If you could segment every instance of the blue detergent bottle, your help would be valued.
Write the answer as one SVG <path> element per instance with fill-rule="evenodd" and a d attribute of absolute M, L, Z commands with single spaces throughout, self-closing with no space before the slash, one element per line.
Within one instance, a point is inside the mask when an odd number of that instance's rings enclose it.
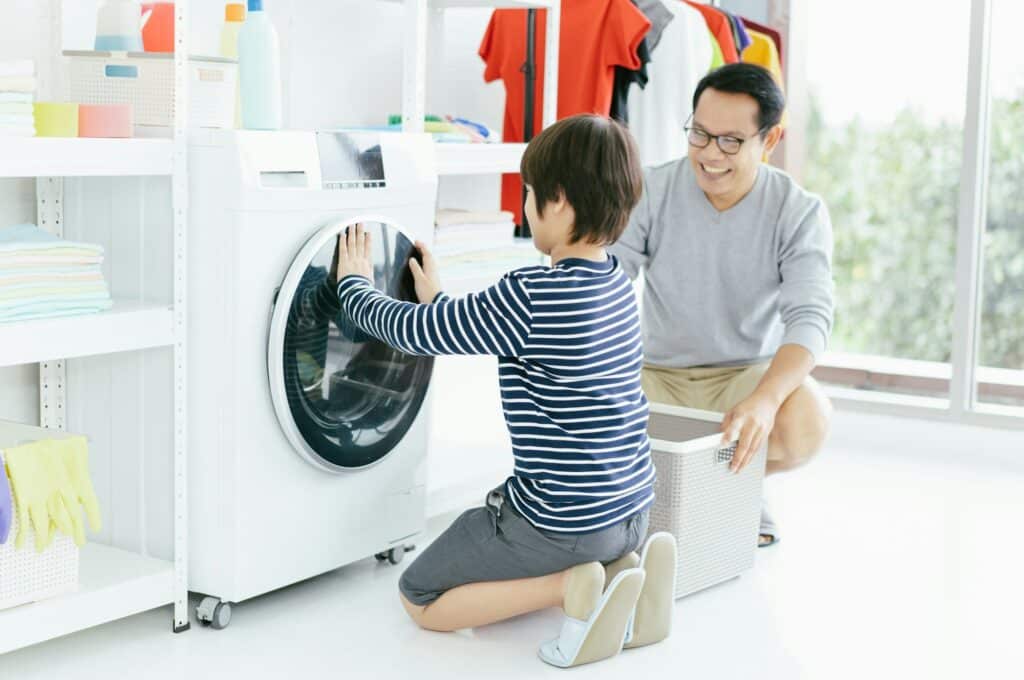
<path fill-rule="evenodd" d="M 263 0 L 248 0 L 248 11 L 238 36 L 238 49 L 242 119 L 242 128 L 256 130 L 279 130 L 282 126 L 282 105 L 279 42 L 277 32 L 263 7 Z"/>
<path fill-rule="evenodd" d="M 97 15 L 97 29 L 95 38 L 94 49 L 100 51 L 120 51 L 143 52 L 143 46 L 141 32 L 141 9 L 137 0 L 106 0 L 99 9 Z"/>

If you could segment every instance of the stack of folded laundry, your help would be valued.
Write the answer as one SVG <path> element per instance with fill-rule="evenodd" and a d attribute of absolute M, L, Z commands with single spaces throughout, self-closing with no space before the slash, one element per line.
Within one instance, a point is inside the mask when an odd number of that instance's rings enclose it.
<path fill-rule="evenodd" d="M 512 212 L 479 212 L 441 209 L 437 212 L 433 252 L 438 259 L 442 275 L 446 279 L 489 277 L 497 278 L 506 271 L 528 265 L 541 264 L 542 258 L 529 239 L 515 239 L 513 216 Z"/>
<path fill-rule="evenodd" d="M 102 274 L 103 249 L 96 245 L 65 241 L 33 225 L 19 225 L 0 229 L 0 322 L 93 313 L 109 309 L 112 305 L 109 291 Z"/>
<path fill-rule="evenodd" d="M 512 243 L 515 228 L 513 213 L 505 211 L 477 211 L 441 209 L 436 214 L 434 252 L 437 257 L 442 259 L 474 251 L 489 250 Z"/>
<path fill-rule="evenodd" d="M 433 135 L 434 141 L 452 143 L 501 143 L 501 135 L 482 123 L 476 122 L 463 118 L 447 115 L 443 117 L 434 115 L 426 115 L 424 121 L 424 131 Z M 387 129 L 393 131 L 402 131 L 402 115 L 393 114 L 389 116 Z"/>
<path fill-rule="evenodd" d="M 33 60 L 13 60 L 9 61 L 0 61 L 0 137 L 35 137 L 35 129 L 33 113 L 34 94 L 36 89 L 35 66 Z"/>

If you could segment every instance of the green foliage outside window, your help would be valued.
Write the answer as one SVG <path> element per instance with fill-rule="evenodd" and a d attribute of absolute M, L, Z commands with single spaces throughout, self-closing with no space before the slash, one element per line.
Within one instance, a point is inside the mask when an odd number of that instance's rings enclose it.
<path fill-rule="evenodd" d="M 910 110 L 904 110 L 887 127 L 870 127 L 855 119 L 842 126 L 828 126 L 812 100 L 804 181 L 808 189 L 823 196 L 829 209 L 835 232 L 836 323 L 831 345 L 835 350 L 939 362 L 950 362 L 955 286 L 955 254 L 963 133 L 957 124 L 924 121 Z M 1024 369 L 1024 91 L 1019 98 L 993 101 L 987 227 L 984 239 L 984 280 L 979 362 L 984 366 Z"/>

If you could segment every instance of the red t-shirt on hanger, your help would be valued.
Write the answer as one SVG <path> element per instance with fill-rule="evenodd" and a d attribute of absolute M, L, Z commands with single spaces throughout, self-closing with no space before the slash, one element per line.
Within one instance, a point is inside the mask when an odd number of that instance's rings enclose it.
<path fill-rule="evenodd" d="M 724 13 L 716 8 L 699 2 L 693 2 L 689 0 L 683 0 L 687 4 L 701 12 L 710 31 L 720 46 L 724 60 L 727 64 L 740 62 L 730 20 Z"/>
<path fill-rule="evenodd" d="M 557 117 L 562 118 L 581 113 L 609 114 L 614 83 L 615 65 L 637 70 L 641 66 L 636 50 L 650 27 L 650 21 L 628 0 L 562 0 Z M 523 142 L 524 135 L 525 77 L 521 70 L 525 62 L 527 10 L 495 10 L 478 51 L 486 65 L 483 79 L 488 82 L 503 79 L 506 92 L 506 103 L 503 127 L 503 141 L 508 142 Z M 535 40 L 536 86 L 534 119 L 535 135 L 542 129 L 543 98 L 547 9 L 537 12 Z M 514 212 L 518 224 L 522 221 L 522 189 L 519 174 L 505 174 L 502 179 L 502 209 Z"/>

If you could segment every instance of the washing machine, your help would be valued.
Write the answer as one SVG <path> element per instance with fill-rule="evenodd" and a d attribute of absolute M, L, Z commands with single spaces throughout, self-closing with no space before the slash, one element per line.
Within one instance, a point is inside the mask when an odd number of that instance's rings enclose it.
<path fill-rule="evenodd" d="M 189 584 L 192 591 L 207 595 L 196 612 L 200 621 L 220 628 L 230 620 L 230 605 L 369 557 L 397 565 L 423 528 L 432 358 L 407 356 L 360 332 L 341 311 L 330 281 L 337 236 L 350 226 L 361 222 L 372 234 L 375 286 L 398 299 L 415 300 L 409 262 L 416 240 L 432 242 L 437 183 L 432 144 L 428 136 L 378 132 L 225 131 L 196 131 L 189 145 L 190 209 L 188 240 L 188 348 Z"/>

